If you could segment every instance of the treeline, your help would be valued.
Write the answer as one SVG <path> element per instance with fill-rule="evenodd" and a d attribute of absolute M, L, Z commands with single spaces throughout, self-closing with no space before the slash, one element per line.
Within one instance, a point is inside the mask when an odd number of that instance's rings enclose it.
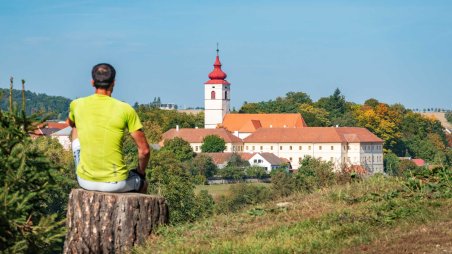
<path fill-rule="evenodd" d="M 438 120 L 425 117 L 420 114 L 406 108 L 400 104 L 389 105 L 372 98 L 365 101 L 363 105 L 347 101 L 338 88 L 331 96 L 321 98 L 317 101 L 313 101 L 305 92 L 289 92 L 283 97 L 278 97 L 274 100 L 251 103 L 245 102 L 238 112 L 243 113 L 300 113 L 308 126 L 350 126 L 365 127 L 385 141 L 384 146 L 386 154 L 393 154 L 400 157 L 406 157 L 421 158 L 439 164 L 443 163 L 448 164 L 452 162 L 452 137 L 444 132 L 443 128 Z"/>
<path fill-rule="evenodd" d="M 41 112 L 48 114 L 50 114 L 53 119 L 65 120 L 68 115 L 69 105 L 72 100 L 61 96 L 51 96 L 44 94 L 39 94 L 26 90 L 25 95 L 26 114 L 29 115 Z M 1 99 L 0 102 L 0 108 L 3 110 L 9 110 L 9 96 L 10 90 L 0 88 Z M 20 90 L 12 89 L 13 106 L 21 110 L 22 104 L 21 105 L 22 98 L 22 91 Z"/>

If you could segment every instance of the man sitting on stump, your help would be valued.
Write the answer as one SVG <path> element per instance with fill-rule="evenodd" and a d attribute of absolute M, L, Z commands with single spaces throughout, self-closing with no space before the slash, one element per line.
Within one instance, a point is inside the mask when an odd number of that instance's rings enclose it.
<path fill-rule="evenodd" d="M 145 172 L 150 156 L 149 146 L 143 131 L 143 127 L 135 110 L 128 104 L 111 97 L 115 83 L 116 70 L 110 64 L 102 63 L 92 67 L 92 83 L 96 90 L 93 95 L 77 99 L 71 102 L 68 122 L 74 128 L 73 141 L 73 149 L 76 160 L 76 168 L 77 180 L 80 186 L 87 190 L 110 192 L 124 192 L 135 191 L 143 193 L 147 192 L 147 183 L 145 179 Z M 139 162 L 137 169 L 129 171 L 124 162 L 122 150 L 123 135 L 127 129 L 137 145 Z"/>

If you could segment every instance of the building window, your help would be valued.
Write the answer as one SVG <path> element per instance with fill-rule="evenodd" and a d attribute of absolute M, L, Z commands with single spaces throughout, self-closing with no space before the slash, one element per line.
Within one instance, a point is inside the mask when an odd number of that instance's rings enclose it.
<path fill-rule="evenodd" d="M 255 146 L 252 146 L 252 150 L 254 151 L 255 150 Z"/>
<path fill-rule="evenodd" d="M 330 157 L 330 161 L 333 162 L 334 160 L 334 158 L 332 157 Z"/>
<path fill-rule="evenodd" d="M 273 150 L 273 146 L 270 146 L 270 150 Z"/>
<path fill-rule="evenodd" d="M 299 163 L 301 163 L 302 159 L 302 157 L 299 157 L 299 161 L 298 159 Z"/>
<path fill-rule="evenodd" d="M 280 146 L 280 150 L 282 150 L 282 146 Z"/>
<path fill-rule="evenodd" d="M 246 150 L 249 150 L 249 146 L 246 146 Z"/>
<path fill-rule="evenodd" d="M 292 146 L 289 146 L 289 150 L 292 150 Z"/>
<path fill-rule="evenodd" d="M 258 159 L 258 163 L 262 163 L 263 161 L 264 160 Z"/>
<path fill-rule="evenodd" d="M 225 99 L 227 99 L 227 91 L 225 91 Z"/>
<path fill-rule="evenodd" d="M 291 157 L 289 159 L 292 163 L 292 157 Z"/>
<path fill-rule="evenodd" d="M 216 91 L 211 91 L 211 99 L 215 99 L 216 96 L 214 95 L 216 95 L 215 92 Z"/>
<path fill-rule="evenodd" d="M 195 146 L 195 151 L 198 151 L 198 146 Z"/>
<path fill-rule="evenodd" d="M 308 146 L 308 150 L 311 150 L 311 146 Z"/>
<path fill-rule="evenodd" d="M 254 159 L 254 163 L 257 163 L 257 159 Z"/>
<path fill-rule="evenodd" d="M 322 146 L 319 146 L 319 150 L 322 150 Z"/>
<path fill-rule="evenodd" d="M 260 150 L 262 151 L 263 150 L 263 146 L 260 146 Z"/>
<path fill-rule="evenodd" d="M 299 146 L 299 150 L 302 150 L 302 146 Z"/>
<path fill-rule="evenodd" d="M 347 145 L 347 150 L 351 150 L 349 145 Z"/>
<path fill-rule="evenodd" d="M 331 150 L 334 150 L 334 146 L 331 146 Z"/>

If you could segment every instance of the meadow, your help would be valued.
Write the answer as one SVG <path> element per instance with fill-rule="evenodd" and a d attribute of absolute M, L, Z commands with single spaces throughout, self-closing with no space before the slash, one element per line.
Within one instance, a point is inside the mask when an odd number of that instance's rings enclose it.
<path fill-rule="evenodd" d="M 439 253 L 452 251 L 452 200 L 450 196 L 451 179 L 450 174 L 444 176 L 442 184 L 433 184 L 427 180 L 415 183 L 396 177 L 377 176 L 343 185 L 336 185 L 318 190 L 312 193 L 297 193 L 285 198 L 281 198 L 261 204 L 248 206 L 238 212 L 218 215 L 193 223 L 189 223 L 171 227 L 161 227 L 146 245 L 136 249 L 134 253 L 361 253 L 399 253 L 403 250 L 412 253 Z M 214 186 L 215 191 L 220 191 L 221 188 Z"/>

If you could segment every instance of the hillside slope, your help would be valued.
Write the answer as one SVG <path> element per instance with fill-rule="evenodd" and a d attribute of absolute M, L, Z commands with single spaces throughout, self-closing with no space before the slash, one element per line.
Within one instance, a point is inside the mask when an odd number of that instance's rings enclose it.
<path fill-rule="evenodd" d="M 445 113 L 443 112 L 430 112 L 428 113 L 419 113 L 423 115 L 423 116 L 430 117 L 434 118 L 440 121 L 443 127 L 448 129 L 451 130 L 452 130 L 452 124 L 448 122 L 446 118 L 445 117 Z"/>
<path fill-rule="evenodd" d="M 443 178 L 445 185 L 435 191 L 424 189 L 413 189 L 412 181 L 405 182 L 400 179 L 377 176 L 355 183 L 324 189 L 311 194 L 300 194 L 263 205 L 250 207 L 238 213 L 216 216 L 196 223 L 173 227 L 161 228 L 158 234 L 149 241 L 147 245 L 137 249 L 135 253 L 343 253 L 421 253 L 452 253 L 452 231 L 450 227 L 452 219 L 452 207 L 450 173 Z"/>
<path fill-rule="evenodd" d="M 46 94 L 39 94 L 25 90 L 26 106 L 26 113 L 30 114 L 38 112 L 53 113 L 53 118 L 63 120 L 67 118 L 69 106 L 71 99 L 66 98 L 61 96 L 50 96 Z M 0 108 L 3 110 L 9 110 L 9 89 L 4 89 L 0 88 L 0 94 L 2 94 L 0 101 Z M 22 91 L 13 89 L 13 101 L 14 105 L 20 109 L 22 104 Z"/>

